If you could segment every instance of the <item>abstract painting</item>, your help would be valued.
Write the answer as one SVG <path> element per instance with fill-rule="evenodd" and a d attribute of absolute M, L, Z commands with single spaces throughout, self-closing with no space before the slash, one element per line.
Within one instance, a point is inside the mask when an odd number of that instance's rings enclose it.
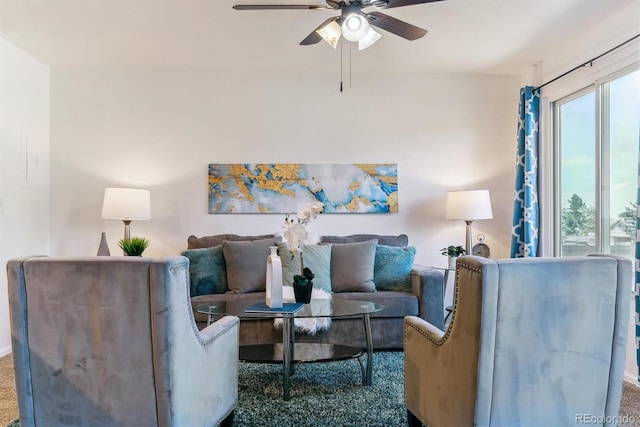
<path fill-rule="evenodd" d="M 397 164 L 390 163 L 372 164 L 277 164 L 208 164 L 208 195 L 209 213 L 276 213 L 281 214 L 294 213 L 308 203 L 315 200 L 325 203 L 324 213 L 398 213 L 398 185 Z"/>

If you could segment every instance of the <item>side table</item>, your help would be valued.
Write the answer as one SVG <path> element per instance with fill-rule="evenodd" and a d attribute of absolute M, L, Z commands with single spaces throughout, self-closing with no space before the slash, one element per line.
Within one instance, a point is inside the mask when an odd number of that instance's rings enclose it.
<path fill-rule="evenodd" d="M 446 292 L 448 284 L 449 274 L 451 272 L 455 272 L 455 268 L 439 267 L 433 266 L 432 268 L 438 270 L 443 271 L 444 275 L 443 280 L 443 304 L 445 303 L 444 299 L 446 298 Z M 445 325 L 451 314 L 453 310 L 453 305 L 449 305 L 444 308 L 447 312 L 444 321 Z"/>

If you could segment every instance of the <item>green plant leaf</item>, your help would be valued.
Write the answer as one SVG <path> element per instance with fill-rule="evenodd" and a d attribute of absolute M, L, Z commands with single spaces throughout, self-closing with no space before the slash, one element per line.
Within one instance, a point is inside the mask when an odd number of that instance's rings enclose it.
<path fill-rule="evenodd" d="M 120 239 L 118 242 L 119 247 L 122 249 L 127 256 L 141 256 L 146 248 L 149 246 L 149 240 L 145 238 L 139 237 L 133 237 L 129 239 Z"/>

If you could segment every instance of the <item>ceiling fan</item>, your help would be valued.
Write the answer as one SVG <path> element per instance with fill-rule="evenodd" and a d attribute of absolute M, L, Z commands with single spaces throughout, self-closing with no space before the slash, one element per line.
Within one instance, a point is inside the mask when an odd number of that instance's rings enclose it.
<path fill-rule="evenodd" d="M 302 10 L 341 10 L 341 15 L 327 19 L 303 40 L 299 44 L 304 45 L 310 45 L 315 44 L 324 39 L 328 43 L 335 49 L 341 36 L 350 41 L 358 42 L 359 50 L 365 49 L 375 43 L 382 36 L 370 26 L 377 27 L 411 41 L 423 37 L 428 31 L 377 11 L 365 12 L 361 9 L 371 7 L 378 9 L 386 9 L 440 1 L 444 0 L 326 0 L 326 5 L 289 5 L 283 4 L 277 5 L 273 4 L 255 5 L 234 5 L 233 8 L 237 10 L 291 10 L 295 9 Z"/>

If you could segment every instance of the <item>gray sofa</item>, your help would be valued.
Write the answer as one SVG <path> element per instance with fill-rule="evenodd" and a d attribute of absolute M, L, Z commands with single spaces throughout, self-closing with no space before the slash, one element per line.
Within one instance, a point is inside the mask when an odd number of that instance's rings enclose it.
<path fill-rule="evenodd" d="M 403 321 L 405 316 L 417 316 L 439 328 L 444 329 L 443 288 L 443 274 L 437 270 L 412 264 L 415 248 L 409 247 L 407 235 L 391 236 L 360 234 L 348 236 L 321 236 L 319 244 L 332 246 L 331 273 L 332 298 L 370 301 L 384 306 L 384 310 L 371 315 L 371 324 L 374 349 L 403 349 Z M 206 326 L 206 315 L 197 313 L 195 309 L 198 305 L 214 301 L 237 302 L 261 302 L 265 300 L 264 284 L 266 259 L 268 252 L 265 248 L 278 243 L 281 239 L 273 235 L 243 236 L 226 234 L 214 236 L 201 237 L 189 236 L 188 249 L 182 254 L 190 259 L 191 301 L 195 316 L 200 328 Z M 312 335 L 298 334 L 296 338 L 298 342 L 317 342 L 365 347 L 364 328 L 361 318 L 334 318 L 329 329 Z M 335 289 L 345 270 L 357 270 L 359 266 L 348 264 L 359 262 L 355 259 L 339 255 L 368 244 L 374 244 L 375 258 L 375 289 L 363 287 Z M 274 327 L 273 319 L 243 319 L 240 324 L 240 345 L 276 343 L 282 341 L 282 331 Z M 238 247 L 255 249 L 260 256 L 250 263 L 245 251 L 239 262 L 235 251 Z M 262 288 L 256 285 L 253 289 L 241 288 L 253 279 L 247 276 L 253 274 L 256 282 L 262 281 Z M 391 281 L 392 286 L 382 287 L 383 280 L 389 282 L 388 272 L 401 275 L 401 280 L 395 279 Z M 398 259 L 403 263 L 412 262 L 399 273 L 394 259 Z M 244 275 L 239 284 L 233 282 L 238 269 Z M 227 278 L 226 287 L 219 284 Z M 392 257 L 382 256 L 390 252 Z M 286 258 L 281 255 L 284 266 Z M 246 271 L 253 268 L 253 273 Z M 393 254 L 400 254 L 400 258 Z"/>

